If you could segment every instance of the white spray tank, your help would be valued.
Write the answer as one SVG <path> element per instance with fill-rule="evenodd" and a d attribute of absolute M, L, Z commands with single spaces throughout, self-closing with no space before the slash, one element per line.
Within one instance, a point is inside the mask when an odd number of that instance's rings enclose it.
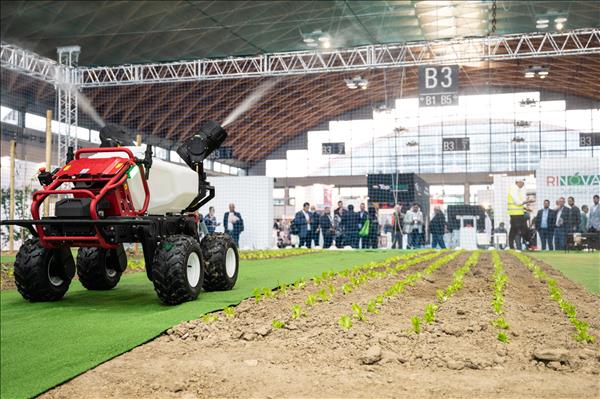
<path fill-rule="evenodd" d="M 147 213 L 151 215 L 176 214 L 184 210 L 192 212 L 196 210 L 204 203 L 211 199 L 212 195 L 207 198 L 203 190 L 212 189 L 206 182 L 206 177 L 203 171 L 202 162 L 212 151 L 220 146 L 227 136 L 226 132 L 217 124 L 209 121 L 201 126 L 200 133 L 187 140 L 178 148 L 177 152 L 190 167 L 168 162 L 156 157 L 152 157 L 152 164 L 149 170 L 148 184 L 150 195 L 150 199 Z M 142 209 L 145 198 L 145 193 L 140 168 L 136 165 L 129 170 L 127 182 L 135 209 Z M 145 159 L 146 145 L 140 146 L 128 146 L 122 147 L 129 149 L 137 159 Z M 117 144 L 109 140 L 116 136 L 115 129 L 123 129 L 112 125 L 107 127 L 112 131 L 105 131 L 106 146 L 111 146 Z M 114 157 L 119 152 L 96 153 L 91 157 Z M 112 140 L 119 142 L 127 142 L 127 140 Z M 199 173 L 203 174 L 199 179 Z M 124 152 L 122 156 L 127 157 Z"/>

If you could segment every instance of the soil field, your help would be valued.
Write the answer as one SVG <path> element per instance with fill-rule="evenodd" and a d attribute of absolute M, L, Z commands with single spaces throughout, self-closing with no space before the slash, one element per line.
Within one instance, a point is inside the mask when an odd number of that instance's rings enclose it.
<path fill-rule="evenodd" d="M 577 342 L 574 337 L 576 329 L 557 302 L 549 296 L 548 280 L 555 279 L 564 299 L 576 307 L 578 319 L 588 323 L 590 336 L 600 337 L 600 298 L 539 261 L 534 262 L 547 274 L 539 279 L 513 254 L 501 253 L 500 258 L 506 282 L 500 292 L 504 298 L 502 312 L 498 315 L 491 305 L 495 294 L 495 277 L 491 251 L 481 253 L 470 269 L 463 267 L 472 253 L 419 254 L 414 258 L 396 260 L 386 265 L 378 264 L 361 272 L 325 277 L 323 281 L 298 282 L 298 288 L 261 296 L 246 300 L 234 308 L 176 326 L 160 337 L 111 360 L 44 394 L 43 398 L 103 397 L 152 398 L 256 397 L 277 398 L 285 397 L 328 398 L 414 397 L 597 398 L 600 391 L 600 343 Z M 427 304 L 437 306 L 433 322 L 426 323 Z M 500 316 L 508 324 L 508 330 L 491 324 Z M 421 320 L 419 335 L 411 319 L 416 316 Z M 507 342 L 498 341 L 499 331 L 506 334 Z M 464 275 L 459 286 L 453 285 L 462 271 Z"/>

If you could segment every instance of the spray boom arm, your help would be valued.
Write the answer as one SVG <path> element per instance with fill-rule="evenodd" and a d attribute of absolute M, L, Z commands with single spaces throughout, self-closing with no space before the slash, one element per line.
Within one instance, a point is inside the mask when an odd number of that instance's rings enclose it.
<path fill-rule="evenodd" d="M 203 161 L 215 150 L 220 147 L 227 137 L 227 132 L 218 123 L 211 121 L 206 121 L 200 128 L 199 132 L 184 142 L 177 150 L 178 154 L 190 168 L 197 172 L 199 180 L 198 190 L 198 194 L 183 212 L 194 212 L 213 198 L 214 198 L 214 187 L 209 184 L 206 179 L 206 173 L 204 172 Z"/>

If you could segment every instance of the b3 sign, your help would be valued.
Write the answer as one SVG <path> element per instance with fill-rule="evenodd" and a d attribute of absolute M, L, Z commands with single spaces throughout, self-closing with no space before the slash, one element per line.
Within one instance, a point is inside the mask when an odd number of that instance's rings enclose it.
<path fill-rule="evenodd" d="M 458 105 L 458 89 L 459 69 L 457 65 L 449 66 L 420 66 L 419 73 L 419 106 L 433 106 Z"/>

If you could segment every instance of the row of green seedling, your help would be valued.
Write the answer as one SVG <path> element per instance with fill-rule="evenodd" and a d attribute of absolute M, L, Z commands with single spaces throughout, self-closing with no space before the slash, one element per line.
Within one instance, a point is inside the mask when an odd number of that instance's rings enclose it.
<path fill-rule="evenodd" d="M 497 251 L 492 251 L 493 277 L 493 291 L 494 289 L 493 299 L 491 305 L 496 317 L 492 322 L 493 326 L 500 330 L 497 336 L 498 340 L 504 343 L 508 343 L 508 337 L 506 331 L 510 327 L 503 316 L 504 294 L 505 287 L 508 281 L 508 277 L 505 271 L 499 255 Z"/>
<path fill-rule="evenodd" d="M 441 257 L 435 260 L 422 271 L 418 271 L 410 274 L 403 279 L 395 283 L 391 286 L 383 293 L 376 296 L 368 301 L 364 309 L 357 303 L 352 304 L 352 315 L 343 315 L 339 318 L 338 323 L 343 329 L 348 329 L 352 327 L 352 319 L 362 321 L 366 320 L 366 313 L 374 314 L 378 314 L 381 307 L 385 301 L 404 292 L 405 286 L 413 286 L 419 280 L 431 274 L 442 266 L 450 262 L 462 253 L 462 251 L 456 251 L 447 255 Z M 435 258 L 437 254 L 433 254 L 429 256 L 425 256 L 429 259 L 422 259 L 418 262 L 407 262 L 395 268 L 396 273 L 397 273 L 417 263 Z"/>
<path fill-rule="evenodd" d="M 319 276 L 315 276 L 312 280 L 316 287 L 321 287 L 319 291 L 308 294 L 304 302 L 307 307 L 312 307 L 319 303 L 332 301 L 331 300 L 336 292 L 340 292 L 344 295 L 348 294 L 358 287 L 365 284 L 370 280 L 374 278 L 382 278 L 389 275 L 395 274 L 400 270 L 411 265 L 426 261 L 438 255 L 438 253 L 431 251 L 403 255 L 389 258 L 381 262 L 370 262 L 366 264 L 343 270 L 339 272 L 324 272 Z M 294 304 L 291 309 L 291 319 L 295 319 L 307 315 L 305 308 L 298 304 Z M 337 286 L 332 283 L 336 277 L 348 279 L 345 283 Z M 279 320 L 273 320 L 272 326 L 284 326 L 283 322 Z M 280 287 L 279 292 L 285 295 L 286 287 Z M 379 271 L 376 269 L 382 269 L 385 271 Z"/>
<path fill-rule="evenodd" d="M 353 284 L 362 282 L 370 276 L 377 274 L 376 269 L 381 268 L 388 270 L 390 266 L 404 260 L 410 260 L 411 258 L 422 257 L 424 252 L 391 257 L 381 262 L 371 262 L 342 270 L 338 272 L 331 271 L 325 271 L 309 280 L 312 281 L 315 287 L 326 286 L 329 290 L 331 296 L 335 292 L 336 287 L 332 285 L 332 281 L 338 277 L 348 278 L 352 285 Z M 301 278 L 289 284 L 281 283 L 275 292 L 269 288 L 255 288 L 252 294 L 257 304 L 266 299 L 287 295 L 288 290 L 297 290 L 305 288 L 308 284 L 306 279 Z M 339 287 L 343 292 L 347 293 L 351 289 L 351 285 L 347 284 Z M 326 292 L 323 287 L 317 295 L 324 299 Z"/>
<path fill-rule="evenodd" d="M 301 248 L 291 248 L 289 249 L 265 250 L 258 250 L 240 251 L 239 256 L 241 260 L 257 260 L 277 258 L 309 254 L 319 252 L 321 251 L 317 249 Z"/>
<path fill-rule="evenodd" d="M 576 308 L 574 305 L 563 298 L 561 290 L 557 287 L 557 282 L 549 276 L 527 256 L 521 253 L 516 252 L 512 252 L 532 273 L 534 277 L 540 280 L 546 281 L 549 290 L 550 296 L 554 301 L 558 303 L 561 309 L 576 329 L 576 333 L 574 337 L 578 342 L 594 343 L 595 337 L 588 332 L 589 324 L 577 318 Z"/>
<path fill-rule="evenodd" d="M 470 271 L 471 267 L 477 264 L 480 253 L 479 251 L 474 251 L 465 262 L 462 266 L 457 269 L 453 274 L 453 280 L 444 290 L 440 289 L 436 290 L 436 297 L 437 303 L 433 303 L 427 304 L 422 317 L 416 316 L 412 316 L 411 321 L 413 331 L 418 334 L 421 332 L 421 327 L 423 323 L 432 324 L 436 318 L 436 313 L 441 305 L 444 303 L 463 287 L 464 277 Z"/>

